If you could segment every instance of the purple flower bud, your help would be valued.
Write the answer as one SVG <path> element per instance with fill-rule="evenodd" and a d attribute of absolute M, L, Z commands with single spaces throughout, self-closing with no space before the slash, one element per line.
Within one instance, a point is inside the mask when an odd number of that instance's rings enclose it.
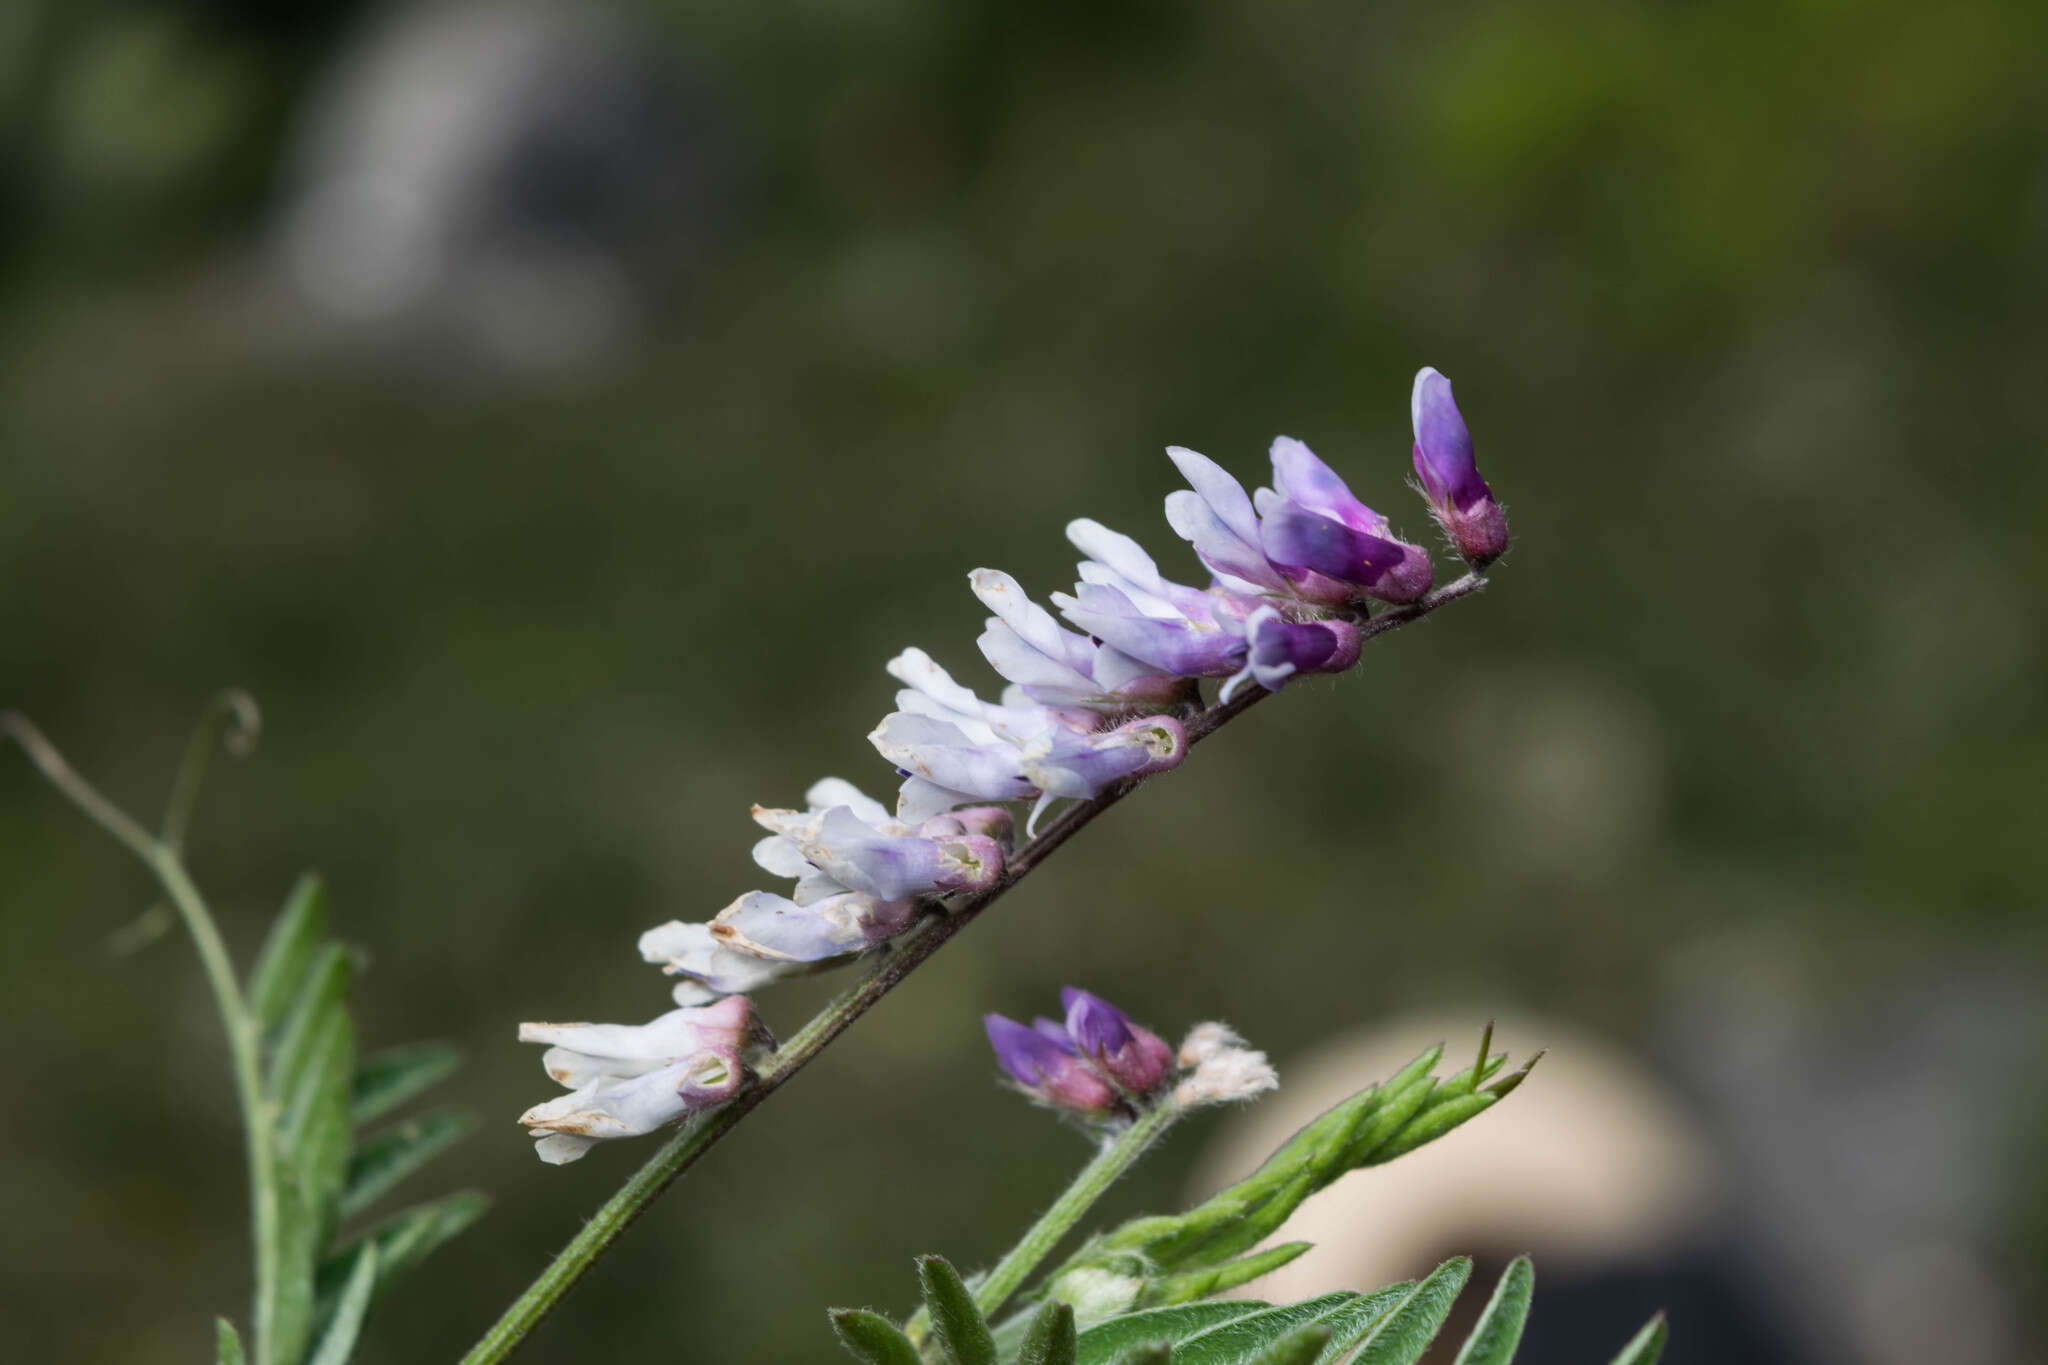
<path fill-rule="evenodd" d="M 1001 1066 L 1020 1089 L 1046 1105 L 1088 1115 L 1101 1115 L 1117 1107 L 1117 1092 L 1068 1043 L 1064 1044 L 1044 1032 L 994 1013 L 983 1017 L 987 1036 Z"/>
<path fill-rule="evenodd" d="M 1068 987 L 1061 994 L 1066 1010 L 1066 1031 L 1075 1046 L 1123 1090 L 1142 1096 L 1154 1091 L 1174 1068 L 1174 1051 L 1159 1037 L 1131 1021 L 1121 1010 L 1099 997 L 1078 988 Z"/>
<path fill-rule="evenodd" d="M 1507 546 L 1506 517 L 1477 470 L 1470 434 L 1455 402 L 1450 381 L 1434 368 L 1424 367 L 1415 378 L 1411 404 L 1414 435 L 1413 462 L 1422 490 L 1437 518 L 1465 558 L 1479 568 L 1498 558 Z"/>

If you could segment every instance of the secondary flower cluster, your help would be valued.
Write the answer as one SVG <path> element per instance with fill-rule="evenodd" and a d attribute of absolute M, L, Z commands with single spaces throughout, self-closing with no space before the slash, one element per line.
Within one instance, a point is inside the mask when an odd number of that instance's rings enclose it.
<path fill-rule="evenodd" d="M 1178 1053 L 1107 1000 L 1072 986 L 1062 992 L 1063 1022 L 1039 1016 L 1029 1026 L 995 1013 L 983 1017 L 986 1033 L 1000 1065 L 1016 1088 L 1040 1104 L 1090 1120 L 1121 1119 L 1157 1101 L 1173 1080 L 1172 1102 L 1183 1108 L 1248 1099 L 1278 1085 L 1264 1054 L 1249 1049 L 1224 1025 L 1205 1022 L 1191 1031 Z"/>
<path fill-rule="evenodd" d="M 969 586 L 990 613 L 978 646 L 1005 686 L 997 701 L 985 701 L 916 647 L 887 663 L 902 690 L 869 739 L 901 780 L 893 810 L 839 777 L 811 786 L 802 810 L 755 808 L 757 865 L 793 887 L 744 893 L 706 922 L 669 921 L 641 935 L 641 955 L 673 977 L 676 1010 L 643 1027 L 522 1024 L 522 1040 L 554 1043 L 546 1069 L 573 1092 L 523 1115 L 544 1161 L 573 1161 L 599 1138 L 637 1135 L 728 1099 L 744 1082 L 748 1046 L 765 1044 L 744 995 L 776 980 L 837 965 L 906 931 L 931 899 L 995 888 L 1012 847 L 1013 803 L 1027 803 L 1027 837 L 1050 805 L 1177 766 L 1189 746 L 1179 715 L 1199 702 L 1199 679 L 1219 679 L 1222 701 L 1249 684 L 1276 691 L 1298 674 L 1345 671 L 1359 659 L 1359 624 L 1374 603 L 1411 604 L 1430 590 L 1433 565 L 1301 442 L 1282 436 L 1271 447 L 1272 487 L 1251 491 L 1209 458 L 1176 446 L 1167 452 L 1190 486 L 1166 498 L 1166 519 L 1212 575 L 1204 588 L 1169 581 L 1137 541 L 1086 518 L 1070 523 L 1066 535 L 1082 556 L 1072 592 L 1050 594 L 1057 618 L 1003 571 L 975 569 Z M 1425 368 L 1413 386 L 1414 469 L 1432 512 L 1464 559 L 1481 568 L 1506 549 L 1506 519 L 1475 467 L 1469 435 L 1442 374 Z M 1111 1066 L 1095 1045 L 1129 1022 L 1095 998 L 1076 991 L 1065 1030 L 1072 1057 L 1086 1057 L 1106 1105 L 1149 1089 L 1138 1069 L 1165 1046 L 1141 1029 L 1128 1035 L 1140 1052 Z M 1051 1065 L 1052 1034 L 1006 1022 L 1004 1059 L 1041 1060 L 1039 1085 L 1055 1073 L 1086 1092 L 1079 1070 Z"/>

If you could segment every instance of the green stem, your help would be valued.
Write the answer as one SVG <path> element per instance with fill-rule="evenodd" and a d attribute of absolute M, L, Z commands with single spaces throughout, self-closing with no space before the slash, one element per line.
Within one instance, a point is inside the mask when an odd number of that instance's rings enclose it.
<path fill-rule="evenodd" d="M 461 1365 L 493 1365 L 510 1354 L 636 1218 L 697 1160 L 910 973 L 1069 838 L 1141 784 L 1128 779 L 1066 809 L 1048 828 L 1008 860 L 1002 879 L 994 887 L 935 910 L 919 926 L 890 944 L 869 976 L 827 1006 L 757 1069 L 755 1081 L 725 1106 L 683 1127 L 617 1191 L 466 1355 Z M 1405 606 L 1385 609 L 1357 623 L 1361 642 L 1421 619 L 1440 607 L 1481 590 L 1488 580 L 1475 570 Z M 1272 693 L 1249 687 L 1230 700 L 1199 712 L 1185 726 L 1191 747 Z"/>
<path fill-rule="evenodd" d="M 984 1316 L 992 1318 L 1108 1189 L 1119 1179 L 1184 1112 L 1168 1095 L 1107 1142 L 1068 1187 L 1002 1259 L 975 1284 L 974 1303 Z M 906 1328 L 913 1341 L 922 1343 L 928 1315 L 921 1309 Z"/>
<path fill-rule="evenodd" d="M 257 1028 L 248 1011 L 226 945 L 203 898 L 186 871 L 174 845 L 154 837 L 77 773 L 32 723 L 16 712 L 0 713 L 0 731 L 16 740 L 46 779 L 72 803 L 143 862 L 159 882 L 188 929 L 208 980 L 230 1049 L 237 1092 L 246 1137 L 256 1274 L 254 1317 L 257 1362 L 269 1365 L 278 1231 L 272 1123 L 262 1097 Z M 167 833 L 181 837 L 197 778 L 186 780 L 193 761 L 189 753 L 174 795 Z M 201 731 L 217 734 L 211 714 Z"/>
<path fill-rule="evenodd" d="M 271 1362 L 279 1231 L 273 1117 L 263 1097 L 257 1023 L 249 1013 L 224 942 L 203 899 L 176 854 L 164 847 L 147 860 L 185 923 L 201 959 L 228 1039 L 246 1143 L 256 1275 L 253 1321 L 256 1361 Z"/>

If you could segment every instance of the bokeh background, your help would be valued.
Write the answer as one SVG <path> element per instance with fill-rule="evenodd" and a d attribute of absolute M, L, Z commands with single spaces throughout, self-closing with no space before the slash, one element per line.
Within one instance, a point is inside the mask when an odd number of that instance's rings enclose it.
<path fill-rule="evenodd" d="M 824 772 L 888 783 L 862 736 L 889 703 L 881 661 L 913 641 L 978 679 L 968 567 L 1002 566 L 1040 594 L 1067 581 L 1063 522 L 1084 513 L 1141 534 L 1176 573 L 1197 571 L 1159 519 L 1175 441 L 1255 477 L 1276 430 L 1305 438 L 1418 538 L 1427 522 L 1405 490 L 1408 379 L 1425 362 L 1452 375 L 1516 541 L 1484 597 L 1374 645 L 1357 675 L 1292 688 L 1080 841 L 909 984 L 668 1197 L 530 1344 L 533 1361 L 828 1359 L 827 1303 L 906 1304 L 914 1252 L 987 1262 L 1084 1155 L 1080 1142 L 993 1085 L 977 1014 L 1042 1010 L 1068 980 L 1106 992 L 1164 1031 L 1223 1016 L 1302 1075 L 1432 1018 L 1471 1038 L 1496 1013 L 1517 1051 L 1566 1040 L 1693 1148 L 1680 1164 L 1714 1190 L 1675 1230 L 1586 1252 L 1570 1198 L 1496 1236 L 1482 1207 L 1421 1252 L 1538 1250 L 1543 1361 L 1603 1358 L 1660 1302 L 1677 1314 L 1676 1359 L 2013 1362 L 2037 1358 L 2048 1235 L 2041 1143 L 2048 704 L 2041 681 L 2048 390 L 2048 9 L 2018 1 L 1633 4 L 807 3 L 771 5 L 11 0 L 0 28 L 0 686 L 121 801 L 154 810 L 193 717 L 219 686 L 248 686 L 270 721 L 260 753 L 214 773 L 193 854 L 244 959 L 297 872 L 318 866 L 371 966 L 358 991 L 365 1044 L 450 1037 L 470 1056 L 452 1091 L 483 1123 L 408 1194 L 473 1183 L 499 1203 L 382 1305 L 365 1359 L 443 1361 L 462 1349 L 649 1148 L 620 1144 L 566 1170 L 540 1168 L 511 1118 L 552 1089 L 512 1033 L 520 1018 L 647 1018 L 666 997 L 632 940 L 658 920 L 703 917 L 754 884 L 748 803 L 788 804 Z M 187 945 L 109 938 L 151 903 L 141 873 L 12 759 L 0 764 L 0 972 L 11 1097 L 0 1123 L 0 1295 L 11 1357 L 85 1362 L 190 1359 L 246 1300 L 242 1179 L 224 1051 Z M 1542 1073 L 1457 1158 L 1476 1186 L 1530 1143 L 1595 1154 L 1617 1117 Z M 1179 1205 L 1234 1130 L 1207 1119 L 1111 1196 L 1104 1217 Z M 786 1030 L 840 982 L 828 978 L 762 1001 Z M 1607 1179 L 1607 1203 L 1663 1208 L 1653 1162 L 1638 1193 Z M 1373 1185 L 1362 1175 L 1356 1238 L 1375 1243 Z"/>

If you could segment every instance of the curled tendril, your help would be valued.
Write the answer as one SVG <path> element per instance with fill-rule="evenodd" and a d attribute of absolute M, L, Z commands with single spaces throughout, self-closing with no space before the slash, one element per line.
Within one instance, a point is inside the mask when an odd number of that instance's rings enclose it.
<path fill-rule="evenodd" d="M 162 844 L 175 855 L 181 848 L 210 754 L 217 745 L 238 759 L 252 754 L 260 738 L 262 727 L 261 711 L 251 694 L 241 688 L 229 688 L 215 695 L 193 732 L 169 796 L 159 838 Z"/>

